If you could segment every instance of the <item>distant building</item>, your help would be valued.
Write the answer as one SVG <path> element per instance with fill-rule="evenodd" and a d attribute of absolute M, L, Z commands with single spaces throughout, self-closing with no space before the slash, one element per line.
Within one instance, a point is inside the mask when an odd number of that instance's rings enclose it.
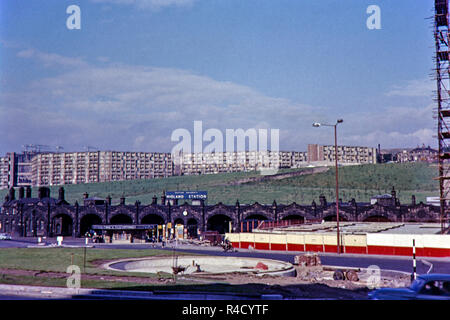
<path fill-rule="evenodd" d="M 117 151 L 96 151 L 94 152 L 47 153 L 42 153 L 35 156 L 32 160 L 32 185 L 37 186 L 58 185 L 114 181 L 157 178 L 173 176 L 173 167 L 170 153 L 123 152 Z"/>
<path fill-rule="evenodd" d="M 346 164 L 371 164 L 377 163 L 377 148 L 354 146 L 338 146 L 338 162 Z M 335 146 L 320 145 L 314 144 L 308 144 L 308 162 L 335 162 Z"/>
<path fill-rule="evenodd" d="M 32 158 L 38 153 L 34 152 L 29 152 L 28 151 L 21 153 L 14 153 L 16 152 L 7 153 L 5 157 L 0 157 L 0 189 L 15 187 L 24 187 L 32 185 Z"/>
<path fill-rule="evenodd" d="M 199 153 L 190 153 L 180 154 L 178 161 L 176 172 L 179 172 L 184 175 L 208 174 L 221 173 L 254 171 L 262 169 L 275 168 L 297 168 L 306 164 L 307 160 L 306 152 L 274 151 L 240 151 L 236 152 Z"/>
<path fill-rule="evenodd" d="M 438 161 L 438 151 L 428 146 L 426 148 L 424 144 L 422 147 L 418 147 L 413 149 L 406 149 L 401 151 L 396 154 L 397 162 L 403 163 L 404 162 L 419 162 L 434 163 Z"/>

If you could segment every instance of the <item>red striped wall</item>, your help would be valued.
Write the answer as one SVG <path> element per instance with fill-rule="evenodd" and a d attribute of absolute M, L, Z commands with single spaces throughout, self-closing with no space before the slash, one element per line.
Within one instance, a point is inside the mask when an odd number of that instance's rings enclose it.
<path fill-rule="evenodd" d="M 283 244 L 271 243 L 271 250 L 280 251 L 286 251 L 286 244 Z"/>
<path fill-rule="evenodd" d="M 408 247 L 380 246 L 372 246 L 365 247 L 357 246 L 342 246 L 341 252 L 344 252 L 350 254 L 368 254 L 381 255 L 404 256 L 412 256 L 412 248 Z M 286 244 L 280 244 L 272 243 L 269 248 L 269 243 L 254 242 L 232 242 L 233 247 L 236 248 L 248 249 L 249 245 L 259 250 L 290 251 L 295 251 L 304 252 L 304 245 L 302 244 L 288 243 L 286 248 Z M 416 256 L 429 257 L 450 257 L 450 249 L 442 248 L 416 248 Z M 324 246 L 322 245 L 306 244 L 306 251 L 313 252 L 324 252 L 323 250 Z M 337 252 L 337 246 L 331 245 L 325 245 L 325 252 L 333 253 Z"/>
<path fill-rule="evenodd" d="M 416 256 L 421 257 L 450 257 L 450 235 L 425 235 L 403 234 L 375 234 L 367 233 L 363 239 L 353 236 L 349 236 L 348 241 L 341 242 L 342 247 L 340 251 L 348 254 L 369 254 L 399 256 L 412 256 L 412 244 L 414 239 L 416 246 Z M 246 249 L 250 246 L 259 250 L 266 250 L 300 252 L 306 251 L 311 252 L 326 252 L 333 253 L 337 252 L 337 246 L 325 236 L 321 239 L 316 235 L 308 238 L 308 233 L 301 237 L 288 237 L 284 238 L 277 235 L 271 238 L 270 234 L 262 234 L 257 237 L 258 242 L 254 242 L 253 237 L 248 234 L 243 234 L 242 237 L 238 234 L 230 234 L 230 240 L 234 247 Z M 291 241 L 291 243 L 284 243 L 285 240 Z M 303 241 L 312 242 L 303 244 Z M 270 242 L 273 238 L 274 243 Z M 349 244 L 344 246 L 345 242 Z M 240 242 L 240 239 L 245 240 Z"/>
<path fill-rule="evenodd" d="M 269 250 L 269 243 L 265 243 L 257 242 L 255 244 L 255 249 L 262 250 Z"/>
<path fill-rule="evenodd" d="M 345 246 L 345 253 L 356 254 L 367 254 L 367 247 L 355 246 Z"/>
<path fill-rule="evenodd" d="M 305 245 L 301 244 L 288 243 L 288 251 L 304 251 L 304 246 Z"/>
<path fill-rule="evenodd" d="M 323 252 L 323 245 L 307 244 L 306 245 L 306 251 L 317 252 Z"/>

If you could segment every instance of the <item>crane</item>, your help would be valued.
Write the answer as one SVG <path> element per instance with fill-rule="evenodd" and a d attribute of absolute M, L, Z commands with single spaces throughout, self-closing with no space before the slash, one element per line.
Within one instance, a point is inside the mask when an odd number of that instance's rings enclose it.
<path fill-rule="evenodd" d="M 45 149 L 50 147 L 48 145 L 34 144 L 25 144 L 27 145 L 22 145 L 26 152 L 37 152 L 37 153 L 41 152 L 41 149 Z"/>

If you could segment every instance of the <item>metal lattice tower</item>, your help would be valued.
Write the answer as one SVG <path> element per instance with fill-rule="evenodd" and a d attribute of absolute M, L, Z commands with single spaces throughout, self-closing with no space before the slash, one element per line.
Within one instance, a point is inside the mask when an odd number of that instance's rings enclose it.
<path fill-rule="evenodd" d="M 434 34 L 436 50 L 436 71 L 437 93 L 436 102 L 437 100 L 438 140 L 438 147 L 439 157 L 438 161 L 439 173 L 440 197 L 440 219 L 442 232 L 444 232 L 444 224 L 448 211 L 448 203 L 450 199 L 450 56 L 450 30 L 448 8 L 449 0 L 435 0 Z"/>

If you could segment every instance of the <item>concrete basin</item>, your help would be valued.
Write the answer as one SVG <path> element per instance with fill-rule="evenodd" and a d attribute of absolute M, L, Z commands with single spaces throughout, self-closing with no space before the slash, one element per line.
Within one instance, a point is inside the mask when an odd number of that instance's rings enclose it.
<path fill-rule="evenodd" d="M 106 269 L 118 271 L 153 273 L 163 272 L 173 274 L 172 266 L 178 266 L 186 268 L 183 273 L 187 275 L 214 274 L 221 274 L 238 272 L 262 275 L 295 276 L 296 272 L 294 266 L 287 262 L 269 259 L 238 257 L 200 256 L 180 256 L 176 258 L 167 256 L 165 257 L 158 257 L 135 259 L 125 259 L 112 262 L 104 265 Z"/>

